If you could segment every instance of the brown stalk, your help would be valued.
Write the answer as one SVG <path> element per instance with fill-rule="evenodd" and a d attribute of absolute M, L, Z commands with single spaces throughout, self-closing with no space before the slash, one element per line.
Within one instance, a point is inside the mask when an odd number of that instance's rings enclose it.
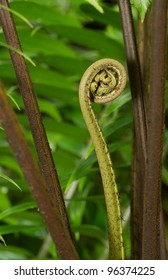
<path fill-rule="evenodd" d="M 138 28 L 137 32 L 138 36 L 137 35 L 138 43 L 138 47 L 140 63 L 142 76 L 143 90 L 146 93 L 144 97 L 145 104 L 146 114 L 148 114 L 148 105 L 149 89 L 150 81 L 149 83 L 150 77 L 150 73 L 151 45 L 151 26 L 152 12 L 153 11 L 149 10 L 148 11 L 143 22 L 141 20 L 139 16 L 138 19 Z"/>
<path fill-rule="evenodd" d="M 78 257 L 75 248 L 68 230 L 64 225 L 57 206 L 53 202 L 50 195 L 48 195 L 48 188 L 38 166 L 35 161 L 33 156 L 25 139 L 24 135 L 18 122 L 15 114 L 8 100 L 2 84 L 0 82 L 0 121 L 5 131 L 8 141 L 12 148 L 16 158 L 26 179 L 28 183 L 33 196 L 35 199 L 45 222 L 49 230 L 55 244 L 62 259 L 78 259 Z"/>
<path fill-rule="evenodd" d="M 132 176 L 132 209 L 131 226 L 132 234 L 131 232 L 132 240 L 132 259 L 141 259 L 142 253 L 142 231 L 143 203 L 143 190 L 145 182 L 146 170 L 146 159 L 147 161 L 146 153 L 147 131 L 147 124 L 145 107 L 143 87 L 138 54 L 133 22 L 131 8 L 129 0 L 118 0 L 119 5 L 123 31 L 126 53 L 127 63 L 131 90 L 133 106 L 134 123 L 133 134 L 133 153 Z"/>
<path fill-rule="evenodd" d="M 154 0 L 153 3 L 152 32 L 151 33 L 152 37 L 151 42 L 151 54 L 150 77 L 149 111 L 148 118 L 148 143 L 147 141 L 148 153 L 147 179 L 144 191 L 144 206 L 143 229 L 143 240 L 142 255 L 143 259 L 161 259 L 160 240 L 161 232 L 160 232 L 161 202 L 161 189 L 162 167 L 163 125 L 164 127 L 164 102 L 166 73 L 166 34 L 167 0 L 163 0 L 161 4 L 159 0 Z"/>
<path fill-rule="evenodd" d="M 48 194 L 50 197 L 53 203 L 57 207 L 61 217 L 62 217 L 64 226 L 68 229 L 70 235 L 72 236 L 65 206 L 58 177 L 54 163 L 46 134 L 42 120 L 39 108 L 31 80 L 26 62 L 24 57 L 13 51 L 9 50 L 18 82 L 20 90 L 25 106 L 26 111 L 29 121 L 35 145 L 39 159 L 40 164 L 43 175 L 47 185 Z M 12 15 L 9 11 L 1 8 L 0 11 L 0 18 L 5 37 L 8 44 L 22 51 L 21 45 L 18 36 Z M 1 4 L 7 7 L 9 6 L 7 0 L 0 0 Z"/>
<path fill-rule="evenodd" d="M 144 96 L 145 100 L 146 112 L 148 115 L 148 101 L 150 88 L 150 74 L 151 54 L 151 34 L 152 24 L 151 26 L 152 18 L 152 9 L 149 9 L 147 13 L 143 22 L 138 17 L 138 47 L 140 60 L 142 76 L 143 88 L 146 95 Z M 163 213 L 161 210 L 160 217 L 160 241 L 161 259 L 166 259 L 166 248 L 165 243 L 164 228 L 164 224 Z"/>

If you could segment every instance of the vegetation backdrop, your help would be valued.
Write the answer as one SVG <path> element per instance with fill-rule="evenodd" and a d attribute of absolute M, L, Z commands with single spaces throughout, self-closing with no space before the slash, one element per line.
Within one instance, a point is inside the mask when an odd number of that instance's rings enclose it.
<path fill-rule="evenodd" d="M 30 0 L 24 1 L 12 0 L 9 7 L 20 14 L 13 14 L 16 26 L 22 46 L 24 54 L 33 60 L 35 66 L 27 61 L 30 74 L 35 90 L 50 145 L 58 173 L 60 182 L 64 195 L 71 226 L 75 237 L 77 249 L 81 259 L 107 259 L 108 251 L 107 230 L 105 204 L 101 179 L 98 164 L 92 143 L 81 113 L 78 98 L 78 87 L 81 76 L 90 64 L 99 59 L 109 57 L 120 61 L 127 68 L 121 22 L 117 1 L 101 1 L 101 6 L 95 7 L 86 2 L 95 2 L 80 0 Z M 18 164 L 8 143 L 3 129 L 1 127 L 0 132 L 0 231 L 1 238 L 0 249 L 0 259 L 55 259 L 59 258 L 57 251 L 52 241 Z M 131 192 L 132 139 L 133 115 L 129 81 L 122 95 L 110 104 L 94 106 L 108 144 L 114 167 L 120 197 L 126 258 L 131 259 L 130 216 Z M 0 37 L 0 77 L 23 129 L 33 153 L 37 157 L 23 103 L 6 43 L 1 28 Z M 167 112 L 168 104 L 166 96 L 166 119 L 164 135 L 162 189 L 166 236 L 167 236 L 168 226 L 167 220 L 168 210 L 167 196 L 168 192 L 168 176 L 167 163 L 168 147 Z M 132 7 L 135 29 L 140 21 L 136 8 Z M 144 17 L 144 10 L 141 10 L 141 17 Z M 25 22 L 25 17 L 30 23 Z"/>

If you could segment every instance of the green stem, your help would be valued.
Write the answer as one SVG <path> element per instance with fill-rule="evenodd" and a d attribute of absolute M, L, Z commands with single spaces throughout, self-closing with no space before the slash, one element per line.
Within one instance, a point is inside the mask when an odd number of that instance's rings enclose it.
<path fill-rule="evenodd" d="M 97 156 L 104 188 L 105 199 L 107 212 L 107 216 L 109 237 L 109 259 L 124 259 L 124 253 L 122 231 L 121 220 L 120 207 L 118 197 L 118 192 L 111 160 L 107 145 L 104 138 L 101 130 L 92 108 L 91 105 L 91 100 L 97 103 L 109 102 L 119 96 L 125 86 L 126 80 L 126 76 L 125 71 L 121 64 L 115 60 L 109 59 L 103 59 L 96 62 L 89 67 L 84 74 L 81 80 L 79 88 L 79 97 L 81 109 L 87 126 L 91 136 L 95 149 Z M 108 83 L 109 88 L 110 89 L 106 88 Z"/>

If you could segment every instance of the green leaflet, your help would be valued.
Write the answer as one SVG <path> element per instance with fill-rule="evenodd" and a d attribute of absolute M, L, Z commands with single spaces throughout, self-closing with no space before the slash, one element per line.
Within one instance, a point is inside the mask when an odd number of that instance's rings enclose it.
<path fill-rule="evenodd" d="M 103 9 L 100 4 L 98 0 L 84 0 L 89 3 L 93 6 L 101 13 L 103 13 Z"/>
<path fill-rule="evenodd" d="M 19 232 L 23 232 L 33 230 L 31 231 L 43 229 L 44 227 L 43 225 L 39 226 L 41 225 L 36 226 L 32 225 L 34 226 L 26 225 L 4 225 L 0 226 L 0 234 L 6 235 L 7 234 L 15 233 Z"/>
<path fill-rule="evenodd" d="M 60 36 L 60 37 L 65 39 L 72 43 L 72 42 L 84 48 L 90 49 L 100 53 L 102 58 L 103 57 L 111 57 L 112 54 L 115 53 L 115 59 L 122 60 L 124 56 L 124 52 L 123 45 L 115 40 L 112 39 L 104 33 L 100 31 L 95 31 L 90 29 L 82 28 L 84 29 L 74 27 L 60 26 L 50 26 L 50 30 Z"/>
<path fill-rule="evenodd" d="M 4 239 L 2 235 L 0 235 L 0 241 L 3 242 L 4 246 L 7 246 Z"/>
<path fill-rule="evenodd" d="M 24 53 L 18 49 L 12 46 L 2 42 L 0 42 L 0 46 L 2 46 L 13 51 L 14 51 L 25 58 L 27 60 L 35 67 L 36 66 L 32 59 Z"/>
<path fill-rule="evenodd" d="M 152 2 L 152 0 L 131 0 L 131 4 L 136 8 L 140 15 L 142 22 L 144 19 L 147 11 L 150 6 L 150 5 Z"/>
<path fill-rule="evenodd" d="M 7 176 L 1 173 L 0 176 L 2 178 L 8 181 L 14 185 L 20 190 L 22 191 L 22 190 L 16 182 Z"/>
<path fill-rule="evenodd" d="M 22 212 L 23 211 L 36 208 L 37 207 L 35 202 L 25 202 L 27 203 L 23 203 L 12 207 L 5 210 L 1 213 L 0 214 L 0 220 L 1 220 L 11 215 Z"/>
<path fill-rule="evenodd" d="M 9 94 L 7 94 L 8 96 L 15 105 L 16 106 L 19 111 L 20 109 L 20 108 L 18 104 L 14 98 L 13 98 L 11 94 L 7 93 Z"/>
<path fill-rule="evenodd" d="M 81 6 L 80 4 L 80 9 L 84 14 L 85 16 L 89 16 L 91 19 L 96 21 L 97 22 L 98 22 L 112 26 L 114 28 L 121 29 L 121 25 L 120 16 L 118 12 L 113 10 L 108 7 L 104 7 L 103 10 L 104 11 L 103 14 L 101 13 L 96 9 L 92 6 L 88 4 L 82 4 Z"/>
<path fill-rule="evenodd" d="M 56 25 L 64 25 L 79 26 L 78 20 L 74 17 L 73 16 L 61 13 L 54 5 L 47 5 L 46 1 L 40 1 L 38 0 L 36 4 L 34 1 L 19 1 L 11 2 L 10 5 L 12 8 L 20 14 L 29 19 L 29 21 L 33 22 L 34 25 L 40 24 L 40 28 L 41 26 Z M 16 17 L 16 21 L 18 22 L 18 20 Z"/>
<path fill-rule="evenodd" d="M 93 238 L 98 239 L 103 243 L 107 242 L 106 241 L 106 237 L 103 231 L 98 227 L 93 225 L 87 224 L 83 225 L 75 226 L 73 228 L 76 233 L 77 231 L 80 235 L 87 236 Z"/>
<path fill-rule="evenodd" d="M 16 16 L 18 17 L 28 25 L 29 27 L 33 28 L 33 26 L 27 18 L 26 18 L 21 14 L 14 10 L 9 8 L 10 7 L 3 6 L 5 5 L 0 4 L 0 8 L 2 8 L 12 13 Z"/>
<path fill-rule="evenodd" d="M 7 246 L 1 246 L 0 256 L 0 260 L 25 260 L 29 258 L 32 258 L 32 253 L 28 250 L 25 249 L 21 247 L 20 248 L 16 246 L 10 246 L 8 243 Z"/>

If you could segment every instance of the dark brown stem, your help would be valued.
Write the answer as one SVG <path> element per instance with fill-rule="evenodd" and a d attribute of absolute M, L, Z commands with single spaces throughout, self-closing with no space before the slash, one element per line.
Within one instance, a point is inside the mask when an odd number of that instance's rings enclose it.
<path fill-rule="evenodd" d="M 70 235 L 71 232 L 68 219 L 64 202 L 59 181 L 52 156 L 43 124 L 40 112 L 35 94 L 32 83 L 30 77 L 27 65 L 24 57 L 15 52 L 10 50 L 10 53 L 16 75 L 18 80 L 19 86 L 23 99 L 25 106 L 26 111 L 29 121 L 34 141 L 39 159 L 41 167 L 42 172 L 44 176 L 48 189 L 48 195 L 50 195 L 54 205 L 56 205 L 61 217 L 62 217 L 64 226 L 68 228 Z M 22 51 L 21 46 L 15 26 L 11 13 L 1 8 L 0 11 L 0 18 L 2 25 L 5 37 L 8 44 Z M 8 0 L 0 0 L 0 3 L 8 7 Z"/>
<path fill-rule="evenodd" d="M 150 87 L 150 75 L 151 55 L 151 34 L 152 24 L 151 26 L 152 18 L 152 9 L 149 9 L 147 13 L 143 22 L 138 17 L 138 46 L 140 61 L 142 74 L 143 88 L 145 93 L 146 91 L 146 95 L 144 97 L 145 99 L 146 113 L 148 113 L 148 102 Z M 164 223 L 163 214 L 161 210 L 160 217 L 160 241 L 161 259 L 166 259 L 166 251 L 165 240 Z"/>
<path fill-rule="evenodd" d="M 37 165 L 29 148 L 15 114 L 8 100 L 5 92 L 3 88 L 2 84 L 0 84 L 0 121 L 5 131 L 8 141 L 12 148 L 14 153 L 17 160 L 28 183 L 31 190 L 32 194 L 36 201 L 40 211 L 49 230 L 55 244 L 62 259 L 78 259 L 78 257 L 75 248 L 68 230 L 64 225 L 57 206 L 53 202 L 50 195 L 48 195 L 48 189 L 45 182 L 43 177 Z"/>
<path fill-rule="evenodd" d="M 159 0 L 154 0 L 153 3 L 152 31 L 151 50 L 150 86 L 148 124 L 149 129 L 148 134 L 148 144 L 147 142 L 148 152 L 147 181 L 144 192 L 144 207 L 143 230 L 143 240 L 142 255 L 143 259 L 161 259 L 160 242 L 160 226 L 161 204 L 161 188 L 162 166 L 163 127 L 164 123 L 164 100 L 165 88 L 166 52 L 166 28 L 167 6 L 167 0 L 163 0 L 161 4 Z"/>
<path fill-rule="evenodd" d="M 165 226 L 163 213 L 163 209 L 161 209 L 160 216 L 160 259 L 162 260 L 166 260 L 166 246 L 165 231 Z"/>
<path fill-rule="evenodd" d="M 147 125 L 145 108 L 143 88 L 139 60 L 136 41 L 134 28 L 132 16 L 131 8 L 130 4 L 128 0 L 118 0 L 120 11 L 122 23 L 126 54 L 130 85 L 131 89 L 133 106 L 134 124 L 133 156 L 132 181 L 132 218 L 131 216 L 132 224 L 132 258 L 141 259 L 142 251 L 142 230 L 143 196 L 143 190 L 145 181 L 146 163 L 146 153 L 147 131 Z"/>
<path fill-rule="evenodd" d="M 139 16 L 138 21 L 138 33 L 137 31 L 138 37 L 138 47 L 140 62 L 142 77 L 143 88 L 143 92 L 145 93 L 144 99 L 145 103 L 146 115 L 148 114 L 148 99 L 149 95 L 150 75 L 150 69 L 151 49 L 151 25 L 152 13 L 150 9 L 147 13 L 143 22 L 141 20 Z"/>

